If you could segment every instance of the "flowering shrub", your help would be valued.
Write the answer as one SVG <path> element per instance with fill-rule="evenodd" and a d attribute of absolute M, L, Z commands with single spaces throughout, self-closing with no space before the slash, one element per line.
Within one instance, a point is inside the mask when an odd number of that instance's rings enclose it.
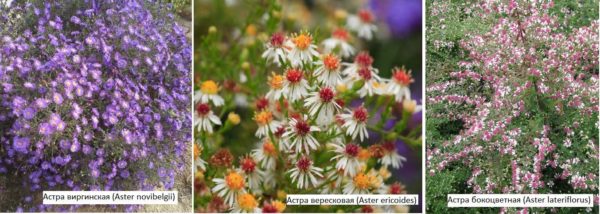
<path fill-rule="evenodd" d="M 196 212 L 323 212 L 348 211 L 409 212 L 408 206 L 285 206 L 285 194 L 407 194 L 407 188 L 391 176 L 408 161 L 397 149 L 398 145 L 410 145 L 413 149 L 409 153 L 420 153 L 421 140 L 420 109 L 409 88 L 414 81 L 409 70 L 397 67 L 383 77 L 374 65 L 374 59 L 369 52 L 361 50 L 362 41 L 373 39 L 381 26 L 376 25 L 377 16 L 368 9 L 362 9 L 351 15 L 339 9 L 335 14 L 335 24 L 323 31 L 299 30 L 285 25 L 294 26 L 296 20 L 290 20 L 291 14 L 282 14 L 280 6 L 272 2 L 258 7 L 246 21 L 248 25 L 244 32 L 212 26 L 207 28 L 208 34 L 200 38 L 196 67 L 196 90 L 194 95 L 195 159 L 196 166 L 195 195 Z M 214 11 L 222 16 L 228 12 Z M 257 21 L 253 16 L 263 17 Z M 257 33 L 262 28 L 265 33 Z"/>
<path fill-rule="evenodd" d="M 23 197 L 20 203 L 3 200 L 0 204 L 1 211 L 55 211 L 67 209 L 74 211 L 77 207 L 54 207 L 41 204 L 41 190 L 150 190 L 160 188 L 169 189 L 173 187 L 175 174 L 186 169 L 184 163 L 191 137 L 190 84 L 191 49 L 182 29 L 175 22 L 165 6 L 147 1 L 65 1 L 57 2 L 35 1 L 0 6 L 0 66 L 0 174 L 2 194 L 16 194 Z M 130 205 L 127 210 L 136 208 Z"/>
<path fill-rule="evenodd" d="M 594 21 L 588 21 L 578 27 L 566 25 L 571 20 L 577 19 L 577 11 L 555 11 L 553 1 L 512 1 L 484 1 L 472 4 L 465 3 L 433 2 L 428 12 L 430 16 L 443 16 L 430 22 L 428 31 L 434 37 L 428 40 L 428 64 L 435 68 L 428 73 L 428 127 L 427 168 L 430 176 L 427 180 L 428 212 L 446 212 L 446 193 L 538 193 L 542 194 L 579 193 L 598 193 L 599 148 L 598 143 L 598 21 L 586 16 L 580 16 Z M 531 208 L 527 209 L 501 208 L 501 213 L 555 212 L 557 208 Z M 570 212 L 598 212 L 597 206 L 592 209 L 571 208 Z M 444 53 L 455 54 L 456 62 L 437 57 Z M 453 15 L 465 13 L 462 24 Z M 498 209 L 482 208 L 480 212 L 498 212 Z M 460 35 L 455 32 L 474 32 Z M 459 31 L 460 28 L 474 31 Z"/>

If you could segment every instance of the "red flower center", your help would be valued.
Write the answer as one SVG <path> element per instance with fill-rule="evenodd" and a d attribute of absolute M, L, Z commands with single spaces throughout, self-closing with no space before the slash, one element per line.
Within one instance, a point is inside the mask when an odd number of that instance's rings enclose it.
<path fill-rule="evenodd" d="M 369 54 L 369 53 L 364 51 L 359 53 L 358 53 L 356 57 L 355 58 L 355 63 L 356 63 L 362 67 L 368 67 L 373 63 L 373 59 Z"/>
<path fill-rule="evenodd" d="M 298 160 L 298 161 L 296 165 L 300 171 L 308 171 L 310 166 L 311 166 L 312 162 L 308 157 L 304 156 Z"/>
<path fill-rule="evenodd" d="M 390 194 L 400 194 L 404 193 L 404 188 L 401 184 L 397 183 L 395 183 L 390 186 Z"/>
<path fill-rule="evenodd" d="M 368 113 L 367 109 L 361 106 L 361 107 L 356 108 L 353 113 L 353 117 L 359 122 L 366 122 L 368 118 Z"/>
<path fill-rule="evenodd" d="M 394 143 L 392 142 L 386 142 L 382 144 L 382 147 L 387 151 L 395 151 L 396 149 L 396 147 Z"/>
<path fill-rule="evenodd" d="M 209 105 L 205 103 L 201 103 L 197 105 L 196 108 L 197 113 L 201 116 L 203 116 L 207 115 L 210 111 L 211 110 Z"/>
<path fill-rule="evenodd" d="M 278 32 L 273 34 L 270 40 L 271 45 L 275 47 L 279 47 L 282 46 L 285 39 L 285 37 L 282 32 Z"/>
<path fill-rule="evenodd" d="M 295 126 L 296 130 L 298 134 L 298 135 L 303 136 L 309 133 L 310 131 L 310 126 L 306 121 L 302 120 L 298 120 Z"/>
<path fill-rule="evenodd" d="M 319 95 L 322 101 L 326 103 L 331 101 L 335 95 L 332 89 L 328 87 L 324 87 L 319 91 Z"/>
<path fill-rule="evenodd" d="M 412 76 L 403 69 L 396 69 L 394 73 L 393 72 L 393 77 L 396 82 L 402 85 L 406 86 L 413 82 Z"/>
<path fill-rule="evenodd" d="M 276 135 L 274 136 L 281 137 L 285 132 L 285 126 L 282 126 L 278 127 L 274 134 Z"/>
<path fill-rule="evenodd" d="M 252 158 L 246 157 L 247 158 L 242 159 L 240 164 L 243 171 L 247 172 L 245 173 L 250 173 L 254 172 L 256 164 L 256 163 Z"/>
<path fill-rule="evenodd" d="M 372 76 L 370 69 L 366 67 L 362 67 L 364 68 L 360 68 L 358 71 L 359 76 L 365 80 L 369 80 L 373 77 Z"/>
<path fill-rule="evenodd" d="M 265 213 L 277 213 L 277 208 L 274 206 L 270 204 L 264 204 L 263 209 L 262 207 L 262 212 Z"/>
<path fill-rule="evenodd" d="M 288 81 L 292 83 L 296 83 L 300 82 L 303 76 L 303 72 L 301 70 L 297 69 L 289 69 L 286 73 L 286 77 Z"/>
<path fill-rule="evenodd" d="M 349 35 L 348 31 L 347 31 L 343 28 L 336 28 L 332 33 L 332 35 L 333 37 L 341 40 L 346 41 L 349 39 Z"/>
<path fill-rule="evenodd" d="M 338 98 L 338 99 L 335 100 L 335 101 L 340 107 L 344 107 L 345 105 L 345 103 L 343 99 Z"/>
<path fill-rule="evenodd" d="M 349 155 L 349 156 L 356 157 L 358 154 L 360 147 L 358 145 L 350 143 L 351 144 L 347 144 L 345 148 L 345 153 Z"/>
<path fill-rule="evenodd" d="M 372 22 L 374 18 L 372 13 L 369 10 L 363 9 L 358 12 L 358 15 L 362 22 L 366 23 L 370 23 Z"/>
<path fill-rule="evenodd" d="M 256 107 L 258 111 L 260 111 L 266 108 L 269 104 L 269 102 L 267 98 L 263 97 L 256 100 Z"/>

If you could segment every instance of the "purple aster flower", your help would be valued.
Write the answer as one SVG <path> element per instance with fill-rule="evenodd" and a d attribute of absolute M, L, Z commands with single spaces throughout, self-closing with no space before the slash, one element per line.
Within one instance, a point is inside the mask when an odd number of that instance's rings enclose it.
<path fill-rule="evenodd" d="M 63 98 L 61 94 L 59 93 L 54 93 L 52 97 L 53 102 L 54 102 L 59 105 L 62 104 L 63 100 Z"/>
<path fill-rule="evenodd" d="M 13 140 L 13 149 L 18 152 L 26 154 L 29 152 L 30 139 L 26 137 L 15 137 Z"/>
<path fill-rule="evenodd" d="M 128 178 L 130 175 L 129 171 L 125 170 L 121 172 L 120 175 L 122 178 Z"/>
<path fill-rule="evenodd" d="M 89 155 L 92 151 L 92 148 L 88 145 L 83 145 L 82 150 L 82 151 L 85 155 Z"/>
<path fill-rule="evenodd" d="M 54 130 L 53 126 L 48 123 L 41 123 L 39 127 L 39 133 L 45 136 L 49 136 L 49 135 L 53 134 Z"/>
<path fill-rule="evenodd" d="M 35 109 L 31 108 L 32 107 L 28 107 L 23 110 L 23 115 L 25 119 L 29 120 L 35 117 L 36 112 Z"/>
<path fill-rule="evenodd" d="M 95 168 L 91 170 L 91 176 L 94 178 L 98 178 L 100 175 L 100 171 L 97 169 Z"/>
<path fill-rule="evenodd" d="M 64 139 L 60 141 L 59 144 L 60 148 L 64 150 L 69 150 L 71 146 L 71 144 L 68 140 L 64 140 Z"/>
<path fill-rule="evenodd" d="M 74 139 L 74 140 L 70 147 L 70 151 L 73 152 L 77 152 L 79 151 L 81 146 L 80 147 L 80 143 L 76 140 L 78 139 Z"/>
<path fill-rule="evenodd" d="M 46 170 L 50 168 L 51 167 L 51 163 L 50 163 L 46 161 L 44 161 L 43 163 L 42 161 L 41 168 L 45 170 Z"/>
<path fill-rule="evenodd" d="M 118 165 L 118 167 L 122 169 L 126 167 L 127 166 L 127 162 L 123 160 L 120 160 L 117 165 Z"/>
<path fill-rule="evenodd" d="M 96 150 L 96 155 L 100 157 L 104 156 L 104 149 L 101 148 Z"/>
<path fill-rule="evenodd" d="M 166 176 L 167 174 L 167 170 L 165 168 L 161 167 L 160 167 L 157 172 L 159 177 L 162 178 Z"/>
<path fill-rule="evenodd" d="M 12 107 L 14 109 L 20 109 L 24 107 L 27 102 L 26 100 L 19 96 L 17 96 L 13 98 Z"/>
<path fill-rule="evenodd" d="M 47 99 L 43 98 L 37 98 L 35 102 L 37 107 L 40 109 L 43 109 L 47 107 L 49 103 L 49 101 Z"/>
<path fill-rule="evenodd" d="M 66 124 L 61 118 L 59 114 L 55 113 L 51 114 L 49 123 L 58 131 L 62 131 L 66 128 Z"/>

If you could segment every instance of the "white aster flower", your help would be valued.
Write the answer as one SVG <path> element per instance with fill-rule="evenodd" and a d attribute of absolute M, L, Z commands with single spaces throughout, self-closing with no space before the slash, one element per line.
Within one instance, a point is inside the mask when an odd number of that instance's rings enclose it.
<path fill-rule="evenodd" d="M 327 87 L 323 87 L 318 91 L 310 93 L 309 96 L 305 101 L 304 106 L 309 108 L 309 114 L 312 116 L 316 116 L 316 123 L 321 126 L 327 125 L 334 121 L 336 113 L 341 110 L 341 106 L 334 100 L 335 94 L 332 88 Z"/>
<path fill-rule="evenodd" d="M 360 106 L 351 111 L 347 110 L 347 113 L 339 115 L 341 119 L 345 122 L 341 127 L 346 129 L 346 135 L 352 136 L 353 141 L 358 136 L 360 137 L 360 141 L 362 141 L 366 138 L 368 138 L 367 123 L 368 117 L 368 113 L 367 109 L 362 106 Z"/>
<path fill-rule="evenodd" d="M 350 40 L 350 35 L 346 29 L 342 28 L 335 28 L 332 33 L 332 37 L 324 40 L 322 43 L 324 50 L 325 53 L 330 53 L 337 47 L 339 47 L 339 52 L 341 56 L 345 58 L 348 57 L 352 56 L 355 52 L 354 48 L 348 42 L 349 38 Z"/>
<path fill-rule="evenodd" d="M 275 170 L 276 164 L 276 160 L 278 153 L 277 149 L 276 148 L 271 141 L 267 138 L 265 138 L 259 145 L 256 149 L 253 150 L 252 155 L 259 163 L 261 167 L 267 170 Z"/>
<path fill-rule="evenodd" d="M 258 206 L 258 202 L 255 197 L 251 194 L 247 193 L 243 193 L 238 196 L 235 204 L 232 206 L 231 211 L 233 213 L 261 213 L 261 209 Z"/>
<path fill-rule="evenodd" d="M 402 68 L 395 68 L 393 71 L 391 80 L 390 80 L 388 85 L 389 89 L 390 92 L 395 96 L 395 100 L 398 102 L 402 101 L 404 99 L 410 99 L 410 91 L 409 86 L 414 80 L 409 72 Z"/>
<path fill-rule="evenodd" d="M 333 147 L 336 154 L 331 160 L 336 161 L 336 169 L 344 172 L 344 175 L 352 177 L 356 175 L 359 170 L 360 166 L 358 155 L 360 150 L 360 146 L 352 143 L 345 144 L 339 141 L 329 144 Z"/>
<path fill-rule="evenodd" d="M 297 182 L 297 187 L 300 189 L 308 188 L 312 186 L 316 186 L 320 182 L 320 178 L 323 177 L 322 173 L 322 169 L 314 166 L 312 161 L 306 156 L 301 156 L 296 162 L 296 167 L 295 167 L 288 171 L 293 182 Z"/>
<path fill-rule="evenodd" d="M 212 180 L 216 185 L 212 188 L 212 192 L 217 194 L 219 197 L 223 198 L 228 205 L 232 206 L 237 203 L 237 199 L 239 195 L 246 192 L 245 187 L 245 179 L 241 173 L 237 171 L 229 171 L 224 178 L 215 178 Z"/>
<path fill-rule="evenodd" d="M 239 159 L 240 160 L 239 165 L 244 174 L 247 179 L 247 183 L 249 187 L 252 191 L 254 193 L 262 193 L 261 187 L 260 187 L 263 180 L 264 174 L 264 172 L 257 167 L 257 161 L 252 157 L 248 155 L 247 155 Z"/>
<path fill-rule="evenodd" d="M 293 35 L 291 39 L 289 44 L 291 44 L 291 49 L 288 54 L 288 57 L 291 63 L 295 67 L 300 67 L 304 64 L 311 62 L 313 57 L 320 55 L 316 50 L 316 45 L 312 44 L 312 37 L 309 33 L 305 32 L 301 32 L 301 33 L 297 35 Z"/>
<path fill-rule="evenodd" d="M 268 79 L 268 83 L 270 88 L 266 95 L 265 96 L 266 98 L 272 101 L 276 101 L 280 99 L 283 95 L 283 89 L 285 78 L 283 75 L 272 73 L 272 74 Z"/>
<path fill-rule="evenodd" d="M 218 96 L 219 87 L 216 82 L 215 82 L 211 80 L 208 80 L 201 83 L 200 90 L 195 92 L 194 97 L 194 101 L 197 102 L 204 103 L 208 103 L 210 100 L 216 106 L 220 106 L 224 104 L 224 102 L 223 98 L 219 95 Z"/>
<path fill-rule="evenodd" d="M 287 58 L 286 55 L 287 51 L 286 47 L 286 39 L 284 34 L 279 32 L 277 32 L 272 35 L 269 41 L 270 42 L 265 45 L 265 50 L 261 56 L 267 60 L 267 62 L 271 62 L 276 64 L 281 67 L 282 61 L 283 61 Z"/>
<path fill-rule="evenodd" d="M 302 118 L 292 118 L 286 128 L 286 132 L 282 136 L 287 144 L 287 149 L 294 149 L 296 153 L 304 153 L 309 154 L 311 150 L 316 150 L 319 146 L 319 142 L 312 136 L 311 132 L 320 131 L 318 127 L 309 125 L 308 119 L 306 115 Z"/>
<path fill-rule="evenodd" d="M 363 172 L 359 172 L 354 176 L 353 176 L 351 180 L 344 185 L 343 192 L 345 194 L 368 194 L 370 193 L 372 189 L 376 189 L 377 182 L 378 182 L 376 177 L 370 174 L 366 174 Z"/>
<path fill-rule="evenodd" d="M 406 158 L 398 154 L 396 150 L 396 146 L 394 142 L 386 142 L 382 144 L 383 150 L 383 157 L 380 158 L 378 162 L 382 164 L 382 165 L 386 167 L 391 165 L 392 167 L 397 169 L 398 168 L 402 166 L 402 162 L 407 160 Z"/>
<path fill-rule="evenodd" d="M 304 79 L 304 74 L 302 70 L 294 68 L 291 68 L 286 71 L 285 76 L 286 78 L 283 84 L 283 96 L 293 102 L 300 99 L 308 94 L 308 89 L 310 88 L 306 79 Z"/>
<path fill-rule="evenodd" d="M 196 109 L 194 117 L 194 126 L 197 126 L 197 130 L 200 132 L 205 131 L 209 133 L 213 133 L 213 124 L 217 125 L 221 125 L 221 122 L 219 118 L 214 114 L 210 108 L 209 104 L 205 103 L 200 103 L 196 104 Z"/>
<path fill-rule="evenodd" d="M 374 20 L 374 17 L 372 12 L 368 10 L 364 9 L 363 9 L 359 11 L 357 15 L 351 15 L 348 17 L 347 24 L 348 28 L 356 32 L 358 36 L 367 40 L 371 40 L 372 38 L 373 32 L 377 31 L 377 27 L 373 24 Z"/>
<path fill-rule="evenodd" d="M 361 68 L 368 68 L 375 72 L 376 73 L 378 73 L 378 70 L 376 68 L 372 67 L 373 59 L 368 52 L 364 51 L 362 51 L 355 56 L 354 61 L 353 63 L 342 63 L 346 68 L 341 72 L 348 77 L 354 78 L 358 78 L 359 75 L 358 72 Z"/>
<path fill-rule="evenodd" d="M 328 54 L 323 56 L 320 61 L 314 63 L 318 66 L 314 74 L 319 82 L 326 86 L 333 87 L 338 85 L 342 79 L 340 70 L 341 64 L 340 65 L 341 60 L 336 56 L 332 54 Z"/>
<path fill-rule="evenodd" d="M 278 121 L 274 120 L 272 112 L 266 109 L 256 113 L 253 119 L 255 120 L 258 126 L 258 128 L 255 134 L 256 136 L 260 138 L 261 137 L 268 136 L 269 132 L 273 132 L 282 124 Z"/>

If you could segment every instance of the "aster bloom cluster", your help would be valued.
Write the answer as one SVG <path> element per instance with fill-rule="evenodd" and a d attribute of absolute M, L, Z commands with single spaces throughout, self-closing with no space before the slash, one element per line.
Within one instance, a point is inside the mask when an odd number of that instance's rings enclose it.
<path fill-rule="evenodd" d="M 182 28 L 176 24 L 166 5 L 150 1 L 66 1 L 41 1 L 15 2 L 10 6 L 0 6 L 0 120 L 0 176 L 9 181 L 13 187 L 2 187 L 4 193 L 12 193 L 23 200 L 6 209 L 17 211 L 75 211 L 77 207 L 42 205 L 39 196 L 43 190 L 137 190 L 173 189 L 175 174 L 187 170 L 184 164 L 191 138 L 190 85 L 191 48 Z M 138 207 L 128 206 L 124 210 L 131 211 Z"/>
<path fill-rule="evenodd" d="M 457 43 L 466 53 L 463 61 L 458 62 L 457 69 L 448 75 L 447 81 L 437 82 L 428 87 L 428 121 L 450 121 L 433 123 L 431 130 L 436 133 L 447 133 L 444 138 L 436 138 L 427 143 L 427 169 L 432 181 L 437 181 L 461 168 L 467 172 L 465 183 L 473 193 L 547 193 L 598 193 L 599 150 L 598 145 L 598 29 L 599 21 L 593 20 L 587 25 L 570 30 L 560 22 L 558 16 L 551 12 L 554 3 L 550 1 L 512 1 L 485 1 L 468 6 L 473 15 L 495 23 L 486 31 L 480 34 L 470 34 Z M 456 131 L 448 131 L 449 124 L 459 124 Z M 500 212 L 515 212 L 514 208 L 502 208 Z M 526 214 L 537 209 L 516 209 Z"/>
<path fill-rule="evenodd" d="M 362 9 L 356 14 L 342 18 L 337 25 L 330 28 L 330 37 L 318 42 L 308 29 L 292 33 L 279 30 L 264 38 L 264 48 L 260 56 L 274 72 L 261 71 L 268 75 L 266 83 L 259 83 L 269 90 L 256 93 L 253 118 L 256 128 L 252 134 L 255 139 L 248 139 L 244 142 L 227 142 L 227 137 L 221 138 L 214 133 L 222 133 L 234 124 L 230 118 L 216 132 L 214 128 L 221 124 L 220 117 L 224 116 L 223 109 L 228 109 L 227 101 L 221 106 L 224 94 L 219 95 L 215 80 L 199 80 L 195 108 L 200 122 L 196 122 L 197 132 L 200 137 L 195 147 L 208 150 L 221 142 L 228 145 L 237 144 L 255 144 L 252 149 L 235 158 L 230 148 L 215 148 L 208 161 L 202 160 L 202 154 L 198 153 L 195 159 L 207 164 L 197 166 L 197 187 L 198 197 L 210 201 L 201 212 L 273 212 L 294 211 L 282 203 L 286 193 L 339 194 L 407 194 L 404 185 L 390 178 L 393 170 L 399 169 L 406 160 L 395 148 L 399 139 L 418 148 L 421 140 L 419 124 L 409 124 L 413 115 L 420 115 L 420 106 L 412 99 L 409 87 L 414 81 L 409 70 L 399 67 L 393 69 L 389 78 L 381 77 L 378 69 L 373 66 L 374 58 L 366 51 L 357 51 L 361 41 L 353 37 L 373 39 L 375 15 L 367 9 Z M 245 88 L 245 75 L 254 75 L 250 72 L 242 72 L 239 84 L 224 80 L 223 87 L 238 93 Z M 364 206 L 359 209 L 384 212 L 409 211 L 406 206 Z M 221 116 L 211 113 L 209 107 L 218 107 Z M 252 71 L 252 67 L 247 64 L 241 67 Z M 207 71 L 202 77 L 211 77 Z M 211 38 L 210 31 L 207 40 Z"/>

